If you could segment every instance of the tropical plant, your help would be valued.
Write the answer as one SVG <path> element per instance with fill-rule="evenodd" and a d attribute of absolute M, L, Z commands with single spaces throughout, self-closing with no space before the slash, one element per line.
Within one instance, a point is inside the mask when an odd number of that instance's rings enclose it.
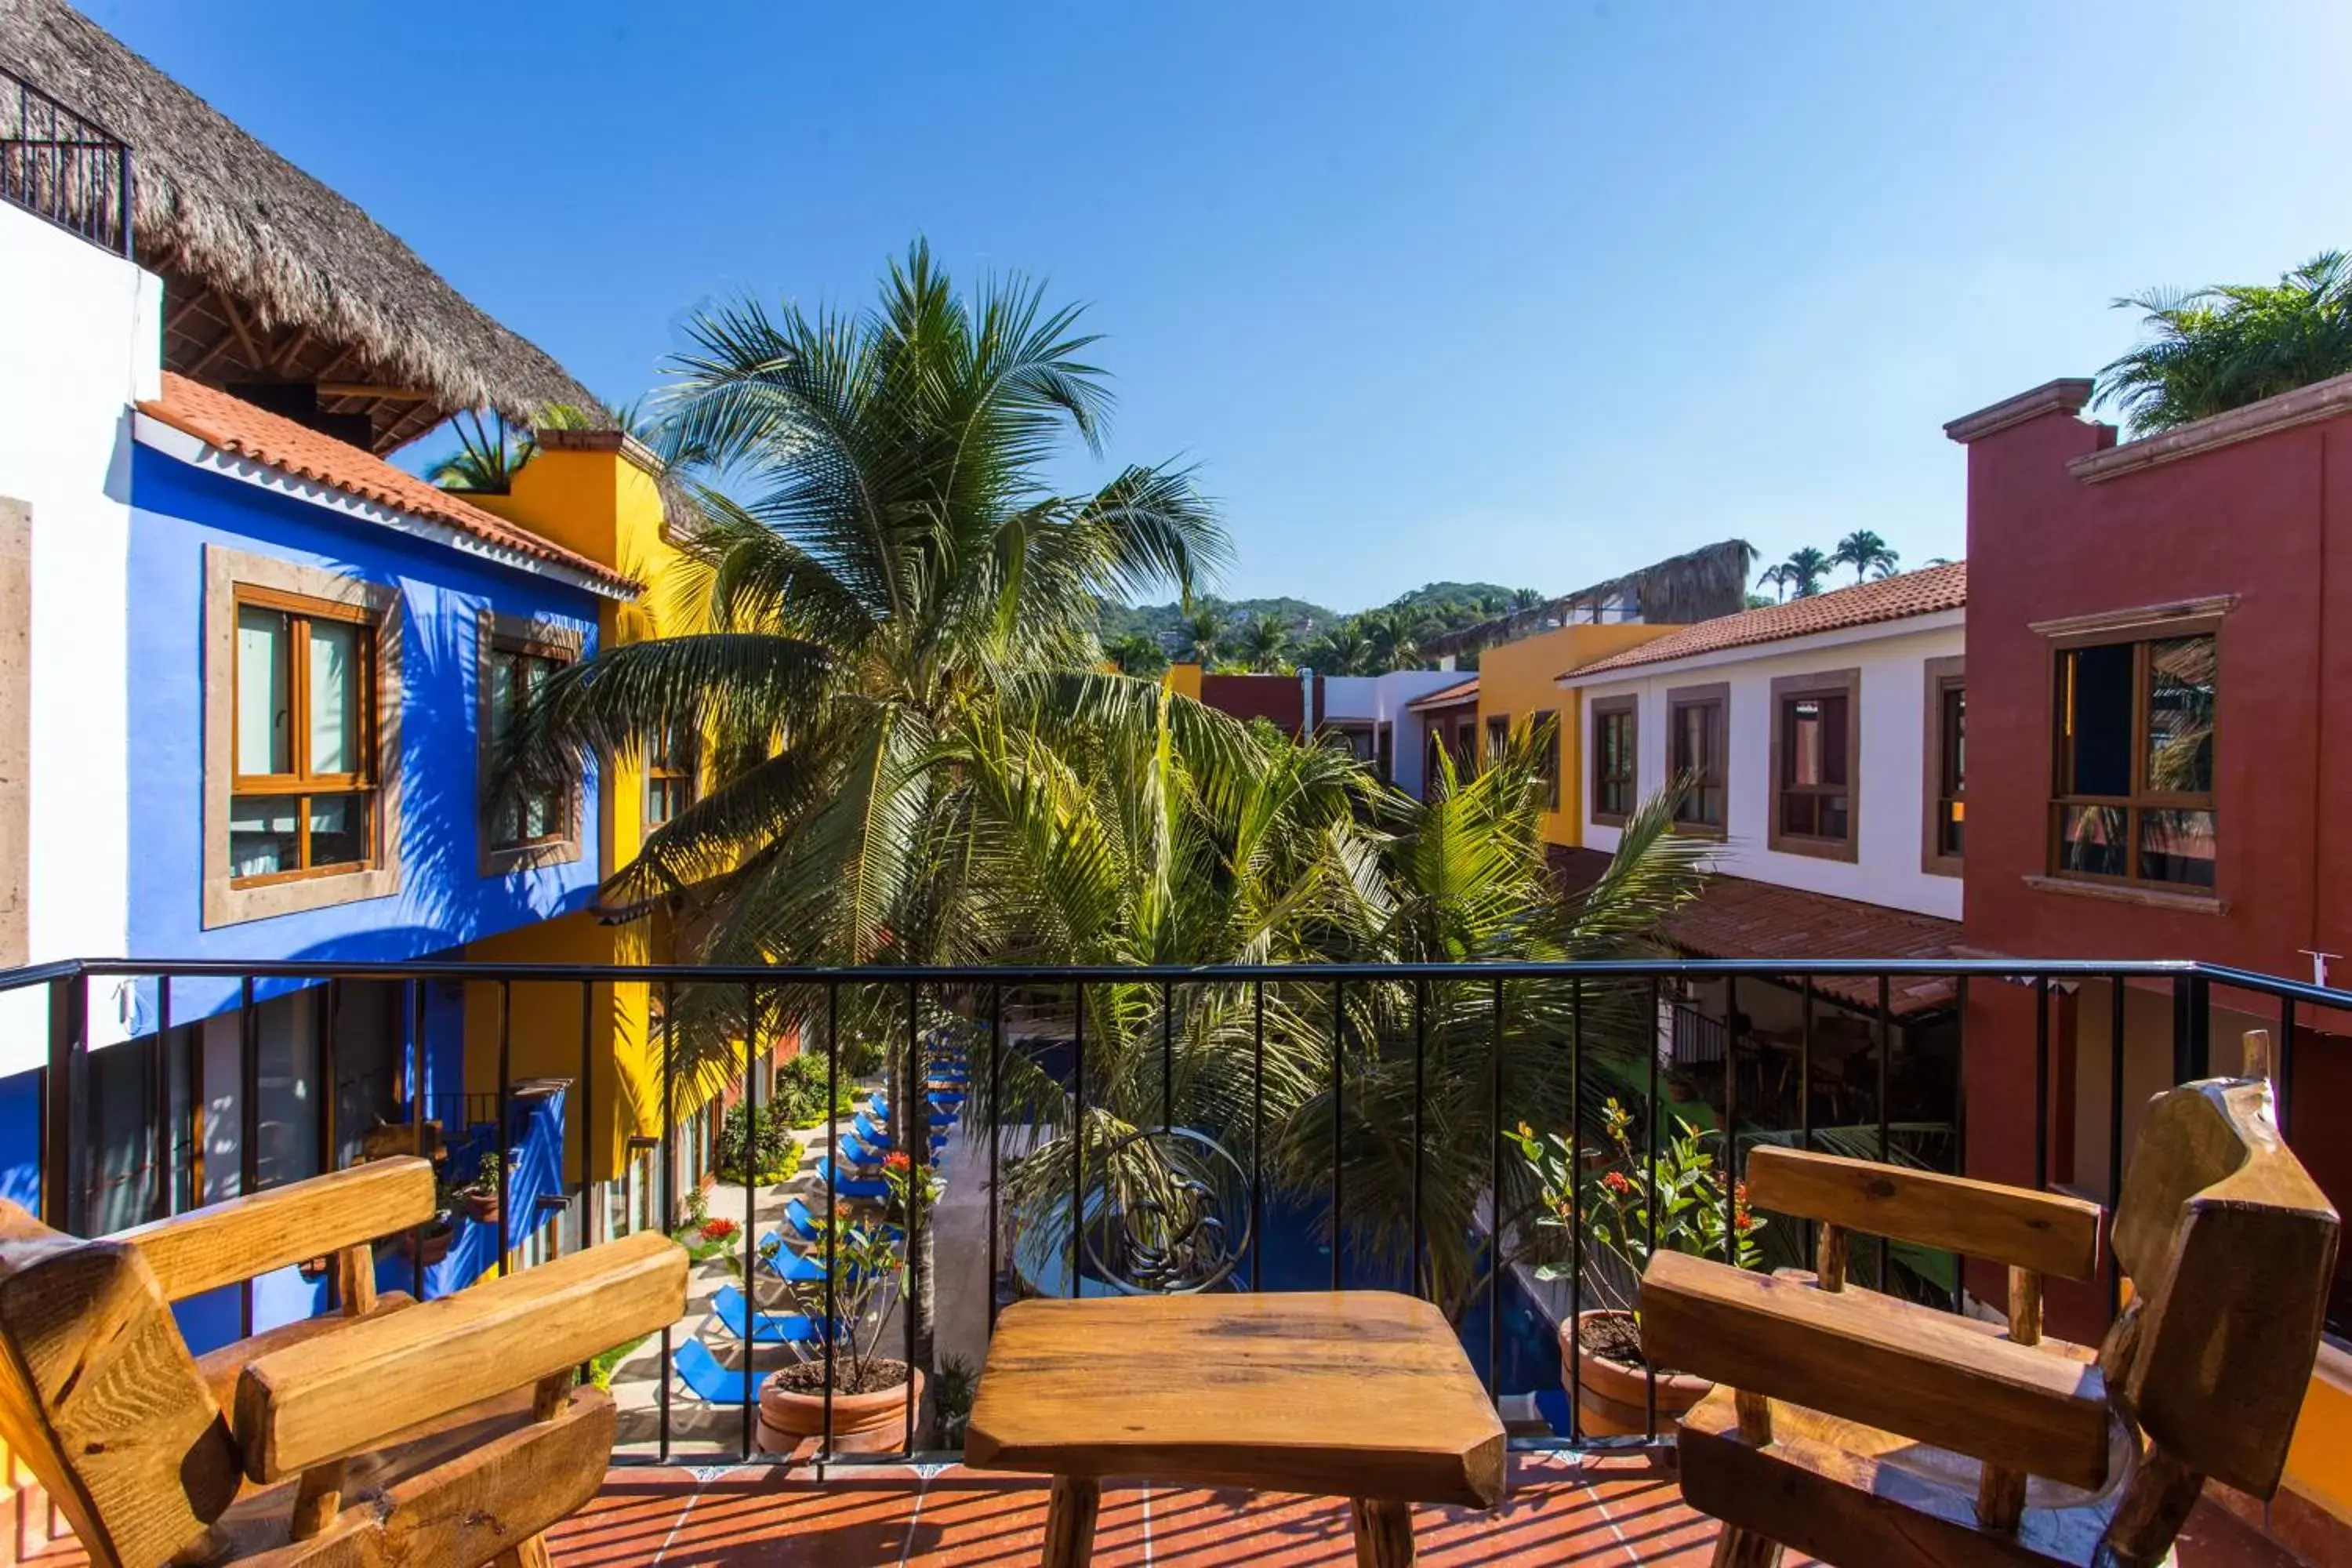
<path fill-rule="evenodd" d="M 740 1101 L 728 1108 L 722 1120 L 718 1142 L 716 1173 L 721 1183 L 741 1183 L 748 1177 L 761 1185 L 772 1184 L 788 1180 L 798 1172 L 800 1151 L 780 1106 L 750 1108 Z M 746 1164 L 747 1138 L 751 1163 Z"/>
<path fill-rule="evenodd" d="M 819 1125 L 830 1118 L 847 1115 L 854 1108 L 856 1081 L 846 1060 L 838 1075 L 834 1074 L 827 1054 L 822 1049 L 804 1048 L 776 1068 L 769 1100 L 782 1127 L 803 1130 Z M 835 1079 L 833 1100 L 829 1108 L 826 1092 L 829 1077 Z"/>
<path fill-rule="evenodd" d="M 1771 588 L 1774 592 L 1774 602 L 1785 602 L 1792 579 L 1786 563 L 1776 563 L 1760 574 L 1757 580 L 1757 586 Z"/>
<path fill-rule="evenodd" d="M 1367 612 L 1359 618 L 1359 626 L 1368 644 L 1372 673 L 1418 668 L 1422 662 L 1420 641 L 1427 617 L 1416 606 L 1394 605 L 1382 609 Z"/>
<path fill-rule="evenodd" d="M 1216 662 L 1223 637 L 1223 619 L 1213 607 L 1203 605 L 1189 612 L 1184 618 L 1182 636 L 1182 656 L 1186 661 L 1206 668 Z"/>
<path fill-rule="evenodd" d="M 1289 644 L 1289 631 L 1280 619 L 1271 615 L 1260 615 L 1244 625 L 1236 651 L 1251 670 L 1263 673 L 1278 671 L 1283 666 L 1283 656 Z"/>
<path fill-rule="evenodd" d="M 1546 601 L 1540 592 L 1532 588 L 1522 587 L 1512 592 L 1509 597 L 1509 608 L 1514 612 L 1534 609 Z"/>
<path fill-rule="evenodd" d="M 1567 1235 L 1581 1226 L 1584 1243 L 1610 1258 L 1616 1267 L 1591 1269 L 1583 1284 L 1611 1308 L 1630 1311 L 1635 1300 L 1621 1286 L 1639 1279 L 1654 1252 L 1660 1250 L 1734 1260 L 1740 1268 L 1754 1268 L 1763 1258 L 1759 1239 L 1767 1222 L 1749 1208 L 1743 1181 L 1726 1193 L 1726 1175 L 1707 1141 L 1723 1142 L 1677 1116 L 1662 1149 L 1637 1152 L 1633 1135 L 1636 1117 L 1613 1097 L 1606 1100 L 1601 1116 L 1605 1165 L 1591 1171 L 1582 1137 L 1537 1133 L 1524 1122 L 1507 1135 L 1538 1184 L 1538 1228 Z M 1575 1266 L 1559 1262 L 1557 1249 L 1533 1270 L 1541 1280 L 1564 1278 Z"/>
<path fill-rule="evenodd" d="M 1808 546 L 1794 551 L 1780 567 L 1783 574 L 1782 582 L 1790 596 L 1801 598 L 1818 595 L 1822 590 L 1822 579 L 1833 564 L 1832 557 L 1820 550 Z"/>
<path fill-rule="evenodd" d="M 2352 371 L 2352 257 L 2331 249 L 2281 277 L 2276 285 L 2219 285 L 2191 291 L 2158 290 L 2115 300 L 2116 308 L 2142 310 L 2145 340 L 2100 371 L 2095 402 L 2118 406 L 2139 434 L 2162 431 Z"/>
<path fill-rule="evenodd" d="M 884 279 L 879 304 L 860 313 L 737 302 L 690 320 L 656 447 L 671 463 L 723 478 L 730 493 L 701 486 L 702 524 L 669 591 L 679 634 L 606 647 L 560 670 L 516 719 L 495 770 L 499 792 L 518 795 L 577 778 L 589 757 L 639 757 L 649 735 L 700 733 L 719 763 L 709 792 L 656 829 L 604 889 L 612 902 L 646 908 L 675 900 L 708 911 L 701 955 L 714 962 L 958 963 L 993 956 L 963 773 L 974 747 L 1055 762 L 1046 733 L 1150 710 L 1156 687 L 1098 671 L 1100 605 L 1171 584 L 1184 596 L 1228 555 L 1227 540 L 1186 472 L 1130 465 L 1093 494 L 1056 494 L 1044 477 L 1071 437 L 1097 452 L 1111 398 L 1075 308 L 1048 309 L 1041 288 L 1013 275 L 961 294 L 920 242 Z M 660 1068 L 725 1082 L 745 1023 L 738 987 L 689 987 L 665 1025 Z M 848 1037 L 908 1037 L 867 1013 L 887 1004 L 859 993 L 841 1022 Z M 902 1148 L 928 1142 L 923 1097 L 899 1094 Z M 772 1004 L 811 1024 L 820 999 L 791 992 Z M 919 1347 L 929 1341 L 929 1290 L 914 1307 Z"/>
<path fill-rule="evenodd" d="M 493 411 L 486 418 L 478 410 L 458 410 L 449 426 L 459 443 L 458 448 L 430 463 L 425 473 L 429 482 L 454 490 L 502 494 L 510 489 L 513 479 L 537 450 L 531 431 L 511 432 L 502 415 Z"/>
<path fill-rule="evenodd" d="M 1369 674 L 1371 648 L 1356 618 L 1339 621 L 1328 628 L 1305 649 L 1302 661 L 1318 673 L 1347 676 Z"/>
<path fill-rule="evenodd" d="M 1842 538 L 1828 557 L 1832 564 L 1850 564 L 1855 569 L 1857 584 L 1871 575 L 1882 577 L 1892 574 L 1899 561 L 1898 553 L 1879 535 L 1868 530 L 1857 530 Z"/>
<path fill-rule="evenodd" d="M 1110 663 L 1122 674 L 1147 679 L 1156 678 L 1167 668 L 1170 661 L 1159 640 L 1146 633 L 1137 632 L 1120 637 L 1107 647 L 1106 654 Z"/>

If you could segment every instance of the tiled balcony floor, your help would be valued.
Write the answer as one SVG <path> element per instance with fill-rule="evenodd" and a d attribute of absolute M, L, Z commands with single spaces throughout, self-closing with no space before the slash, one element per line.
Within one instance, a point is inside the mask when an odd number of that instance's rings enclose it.
<path fill-rule="evenodd" d="M 953 1468 L 890 1467 L 836 1472 L 824 1484 L 772 1467 L 707 1471 L 642 1468 L 615 1469 L 591 1507 L 551 1534 L 556 1568 L 635 1568 L 638 1564 L 731 1568 L 789 1564 L 798 1568 L 1027 1568 L 1038 1561 L 1047 1500 L 1042 1482 Z M 1517 1457 L 1508 1500 L 1489 1515 L 1429 1508 L 1415 1511 L 1421 1560 L 1433 1568 L 1564 1568 L 1706 1564 L 1717 1527 L 1682 1506 L 1672 1471 L 1644 1458 Z M 1106 1489 L 1095 1553 L 1100 1568 L 1303 1568 L 1308 1564 L 1351 1568 L 1355 1561 L 1346 1503 L 1337 1500 L 1139 1485 Z M 2180 1568 L 2291 1568 L 2294 1562 L 2210 1504 L 2200 1509 L 2178 1550 Z"/>

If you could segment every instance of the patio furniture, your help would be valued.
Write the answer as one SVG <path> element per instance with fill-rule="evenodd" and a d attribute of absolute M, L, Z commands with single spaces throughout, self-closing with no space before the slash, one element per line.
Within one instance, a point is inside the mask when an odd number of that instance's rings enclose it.
<path fill-rule="evenodd" d="M 2133 1286 L 2130 1302 L 2097 1351 L 2042 1338 L 2042 1278 L 2096 1279 L 2101 1211 L 2074 1199 L 1861 1162 L 1760 1147 L 1749 1157 L 1748 1196 L 1759 1206 L 1823 1222 L 1818 1273 L 1768 1277 L 1671 1252 L 1650 1260 L 1640 1298 L 1644 1347 L 1657 1360 L 1719 1384 L 1682 1420 L 1678 1442 L 1685 1500 L 1724 1521 L 1717 1564 L 1771 1568 L 1788 1545 L 1833 1565 L 2154 1564 L 2166 1555 L 2209 1477 L 2267 1500 L 2275 1493 L 2315 1359 L 2340 1225 L 2336 1212 L 2279 1138 L 2266 1082 L 2209 1079 L 2158 1095 L 2147 1112 L 2116 1213 L 2112 1248 Z M 1849 1231 L 1883 1235 L 2008 1265 L 2009 1323 L 2003 1328 L 1844 1286 Z"/>
<path fill-rule="evenodd" d="M 683 1386 L 698 1399 L 712 1405 L 734 1408 L 757 1401 L 759 1386 L 768 1374 L 747 1366 L 732 1370 L 720 1363 L 709 1347 L 698 1339 L 688 1339 L 673 1354 L 673 1370 Z"/>
<path fill-rule="evenodd" d="M 860 1178 L 851 1173 L 845 1163 L 837 1167 L 833 1157 L 828 1155 L 820 1159 L 813 1168 L 813 1175 L 820 1193 L 825 1190 L 827 1183 L 837 1198 L 856 1201 L 880 1202 L 888 1196 L 887 1184 L 880 1178 Z"/>
<path fill-rule="evenodd" d="M 1368 1568 L 1402 1568 L 1414 1560 L 1410 1506 L 1416 1502 L 1489 1509 L 1503 1496 L 1506 1432 L 1449 1323 L 1434 1306 L 1401 1294 L 1361 1291 L 1157 1296 L 1020 1302 L 1003 1310 L 982 1371 L 966 1436 L 968 1464 L 1053 1476 L 1043 1562 L 1050 1568 L 1074 1568 L 1089 1561 L 1102 1479 L 1130 1475 L 1177 1485 L 1234 1486 L 1351 1498 L 1359 1561 Z"/>
<path fill-rule="evenodd" d="M 375 1289 L 372 1239 L 428 1222 L 436 1210 L 431 1163 L 411 1157 L 384 1160 L 245 1196 L 91 1241 L 56 1233 L 13 1203 L 0 1205 L 0 1436 L 64 1510 L 93 1563 L 152 1568 L 169 1560 L 521 1568 L 548 1563 L 541 1534 L 595 1494 L 611 1455 L 616 1419 L 609 1394 L 573 1384 L 582 1361 L 676 1319 L 684 1308 L 688 1255 L 667 1237 L 646 1232 L 425 1303 Z M 171 1306 L 318 1257 L 331 1259 L 340 1311 L 272 1329 L 196 1358 L 184 1341 Z"/>
<path fill-rule="evenodd" d="M 761 1311 L 756 1318 L 756 1331 L 750 1336 L 753 1343 L 798 1345 L 816 1342 L 819 1335 L 815 1321 L 805 1314 Z M 732 1284 L 721 1288 L 712 1300 L 712 1312 L 724 1331 L 739 1341 L 746 1340 L 750 1304 L 742 1290 Z"/>

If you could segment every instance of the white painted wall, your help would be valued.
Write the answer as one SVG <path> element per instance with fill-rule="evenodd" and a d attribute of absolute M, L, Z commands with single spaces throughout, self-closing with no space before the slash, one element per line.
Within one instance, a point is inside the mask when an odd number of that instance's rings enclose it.
<path fill-rule="evenodd" d="M 1728 874 L 1958 921 L 1962 908 L 1961 879 L 1926 872 L 1921 864 L 1926 756 L 1926 662 L 1964 652 L 1964 612 L 1951 611 L 1560 682 L 1581 691 L 1587 770 L 1593 753 L 1592 704 L 1610 697 L 1638 693 L 1637 740 L 1640 791 L 1645 796 L 1666 782 L 1669 689 L 1719 682 L 1727 683 L 1727 834 L 1714 868 Z M 1851 862 L 1771 851 L 1769 847 L 1771 685 L 1776 679 L 1845 669 L 1861 670 L 1857 859 Z M 1584 788 L 1584 844 L 1607 853 L 1617 847 L 1619 830 L 1590 820 L 1593 793 Z"/>
<path fill-rule="evenodd" d="M 1460 683 L 1465 679 L 1460 672 L 1440 669 L 1393 671 L 1372 677 L 1326 677 L 1324 695 L 1325 721 L 1369 721 L 1394 729 L 1393 783 L 1405 793 L 1417 796 L 1421 793 L 1425 749 L 1424 728 L 1421 716 L 1408 711 L 1408 704 L 1430 693 Z"/>
<path fill-rule="evenodd" d="M 28 955 L 33 962 L 124 952 L 129 842 L 127 781 L 126 571 L 129 536 L 130 404 L 160 395 L 162 285 L 156 276 L 16 207 L 0 204 L 0 490 L 32 505 L 31 745 Z M 0 1077 L 37 1066 L 47 1059 L 47 997 L 38 990 L 0 997 Z M 129 997 L 110 981 L 92 984 L 92 1043 L 111 1044 L 128 1037 Z"/>

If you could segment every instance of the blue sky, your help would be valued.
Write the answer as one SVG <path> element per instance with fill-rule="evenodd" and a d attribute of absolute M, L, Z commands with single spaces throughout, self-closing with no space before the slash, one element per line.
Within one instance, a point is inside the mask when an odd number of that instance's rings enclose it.
<path fill-rule="evenodd" d="M 1120 400 L 1108 461 L 1190 459 L 1224 507 L 1239 553 L 1228 593 L 1293 594 L 1349 610 L 1440 577 L 1563 590 L 1734 534 L 1774 557 L 1866 525 L 1916 561 L 1963 552 L 1961 453 L 1940 436 L 1943 421 L 2056 375 L 2091 374 L 2136 335 L 2110 298 L 2155 286 L 2267 278 L 2352 235 L 2349 5 L 2310 4 L 1656 4 L 727 5 L 403 5 L 256 0 L 84 0 L 93 16 L 286 155 L 361 204 L 476 300 L 616 402 L 646 391 L 694 308 L 738 293 L 861 302 L 885 260 L 919 232 L 961 273 L 1019 268 L 1087 302 Z M 1098 466 L 1073 461 L 1061 483 L 1099 480 Z"/>

